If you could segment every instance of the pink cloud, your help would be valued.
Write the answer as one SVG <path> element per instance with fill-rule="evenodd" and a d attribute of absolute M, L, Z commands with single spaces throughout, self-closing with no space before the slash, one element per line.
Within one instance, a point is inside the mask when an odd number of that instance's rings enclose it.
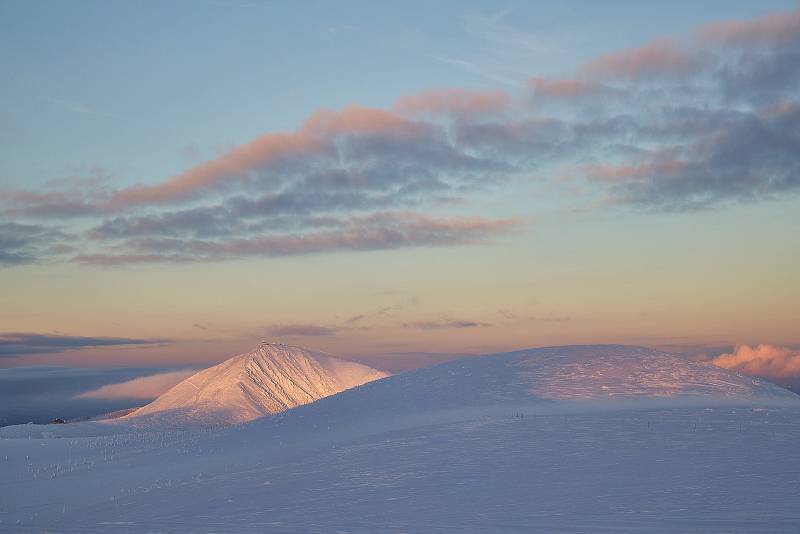
<path fill-rule="evenodd" d="M 292 157 L 301 157 L 324 153 L 330 149 L 323 140 L 317 139 L 302 131 L 297 133 L 271 133 L 265 134 L 246 144 L 232 150 L 218 158 L 196 166 L 159 184 L 138 186 L 122 190 L 113 195 L 109 203 L 111 207 L 119 209 L 132 205 L 167 203 L 191 199 L 203 191 L 219 187 L 226 182 L 246 182 L 253 170 L 270 166 Z"/>
<path fill-rule="evenodd" d="M 602 164 L 595 164 L 582 167 L 586 177 L 592 180 L 604 182 L 632 182 L 650 179 L 661 176 L 679 174 L 685 171 L 690 166 L 687 162 L 676 159 L 665 160 L 647 163 L 622 165 Z"/>
<path fill-rule="evenodd" d="M 638 48 L 627 49 L 602 55 L 587 63 L 581 68 L 580 72 L 591 77 L 608 78 L 637 79 L 656 76 L 683 76 L 693 73 L 701 66 L 698 58 L 684 51 L 674 40 L 662 39 Z"/>
<path fill-rule="evenodd" d="M 181 370 L 140 377 L 120 383 L 105 385 L 97 389 L 78 394 L 75 398 L 112 399 L 124 398 L 139 399 L 152 399 L 159 396 L 181 381 L 196 373 L 196 370 Z"/>
<path fill-rule="evenodd" d="M 776 380 L 800 377 L 800 350 L 768 344 L 760 344 L 756 346 L 738 345 L 733 353 L 720 355 L 711 362 L 718 366 L 751 375 L 759 376 Z"/>
<path fill-rule="evenodd" d="M 337 152 L 332 140 L 340 136 L 368 136 L 415 137 L 423 136 L 430 131 L 430 127 L 422 123 L 414 122 L 388 111 L 353 105 L 339 111 L 319 110 L 311 114 L 297 131 L 289 133 L 267 133 L 214 159 L 191 168 L 184 172 L 158 184 L 137 186 L 119 191 L 112 196 L 108 204 L 111 209 L 120 210 L 130 206 L 168 203 L 189 200 L 208 190 L 219 189 L 230 184 L 248 182 L 253 172 L 267 171 L 291 160 L 308 160 L 325 156 L 334 157 Z"/>
<path fill-rule="evenodd" d="M 800 102 L 788 101 L 783 101 L 763 107 L 757 110 L 758 116 L 764 119 L 785 119 L 800 114 Z"/>
<path fill-rule="evenodd" d="M 724 21 L 712 23 L 705 26 L 698 31 L 701 38 L 711 43 L 736 46 L 757 45 L 771 45 L 775 46 L 789 43 L 800 39 L 800 10 L 789 12 L 772 13 L 750 21 Z"/>
<path fill-rule="evenodd" d="M 339 111 L 325 110 L 318 110 L 309 117 L 301 127 L 301 131 L 314 137 L 332 137 L 346 135 L 360 136 L 373 135 L 396 136 L 413 136 L 425 134 L 429 131 L 429 127 L 423 123 L 415 122 L 390 111 L 383 110 L 356 105 L 351 105 Z"/>
<path fill-rule="evenodd" d="M 46 218 L 53 217 L 68 217 L 97 215 L 103 212 L 102 204 L 107 200 L 111 191 L 102 184 L 83 184 L 79 183 L 66 187 L 56 187 L 46 191 L 33 191 L 17 189 L 0 189 L 0 206 L 8 206 L 1 213 L 5 215 L 16 216 L 20 215 Z"/>
<path fill-rule="evenodd" d="M 442 89 L 427 91 L 412 95 L 402 97 L 396 102 L 394 109 L 405 115 L 429 114 L 464 115 L 496 113 L 505 110 L 512 105 L 512 97 L 503 91 L 477 91 L 461 89 Z"/>
<path fill-rule="evenodd" d="M 612 91 L 610 88 L 602 85 L 585 81 L 572 79 L 552 79 L 541 77 L 532 77 L 529 81 L 529 85 L 537 97 L 541 97 L 551 99 L 563 99 L 568 100 L 605 93 Z"/>

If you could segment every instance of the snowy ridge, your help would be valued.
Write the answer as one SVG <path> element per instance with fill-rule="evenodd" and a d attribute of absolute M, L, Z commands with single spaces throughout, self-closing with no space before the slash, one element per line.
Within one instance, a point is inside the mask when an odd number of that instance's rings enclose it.
<path fill-rule="evenodd" d="M 138 426 L 180 427 L 193 426 L 221 426 L 241 423 L 296 407 L 362 384 L 388 376 L 388 374 L 364 365 L 313 352 L 299 347 L 280 344 L 262 343 L 254 351 L 237 356 L 197 373 L 181 382 L 149 404 L 120 419 Z"/>

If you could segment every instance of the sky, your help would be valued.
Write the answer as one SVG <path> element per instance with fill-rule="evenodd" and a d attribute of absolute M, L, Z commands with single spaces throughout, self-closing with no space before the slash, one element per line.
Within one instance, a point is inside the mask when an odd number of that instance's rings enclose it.
<path fill-rule="evenodd" d="M 779 357 L 781 373 L 799 375 L 800 309 L 800 8 L 794 1 L 624 2 L 406 2 L 402 3 L 210 1 L 56 3 L 2 0 L 0 6 L 0 282 L 0 367 L 34 366 L 186 369 L 213 363 L 251 348 L 261 339 L 278 340 L 359 358 L 429 360 L 433 355 L 476 354 L 555 344 L 620 343 L 670 347 L 724 347 L 732 366 Z"/>

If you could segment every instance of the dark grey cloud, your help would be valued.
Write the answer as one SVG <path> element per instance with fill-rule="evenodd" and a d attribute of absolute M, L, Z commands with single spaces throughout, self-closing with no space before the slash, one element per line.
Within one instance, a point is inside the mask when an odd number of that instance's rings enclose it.
<path fill-rule="evenodd" d="M 800 86 L 800 45 L 793 48 L 776 51 L 751 53 L 744 54 L 729 63 L 722 65 L 717 73 L 723 93 L 726 99 L 735 102 L 744 102 L 763 103 L 773 101 L 784 97 L 787 92 L 787 88 L 796 88 Z"/>
<path fill-rule="evenodd" d="M 269 234 L 243 238 L 213 239 L 146 238 L 132 239 L 124 242 L 122 253 L 88 254 L 77 256 L 74 261 L 88 264 L 111 265 L 137 263 L 215 261 L 247 257 L 275 257 L 339 251 L 363 251 L 422 246 L 443 246 L 478 242 L 509 231 L 519 224 L 514 220 L 489 220 L 477 218 L 461 219 L 446 219 L 423 216 L 412 213 L 389 213 L 385 212 L 361 217 L 350 217 L 342 219 L 331 219 L 332 228 L 302 233 Z"/>
<path fill-rule="evenodd" d="M 585 176 L 603 183 L 597 190 L 611 202 L 669 211 L 708 208 L 731 202 L 757 202 L 800 191 L 800 158 L 797 109 L 800 102 L 800 11 L 773 14 L 749 21 L 715 23 L 702 27 L 687 38 L 655 41 L 638 48 L 608 54 L 589 63 L 582 73 L 591 81 L 593 76 L 623 90 L 627 120 L 615 127 L 601 128 L 593 142 L 612 146 L 613 142 L 633 148 L 628 155 L 606 151 L 587 158 L 598 166 Z M 552 85 L 564 95 L 579 99 L 578 90 L 588 86 L 586 80 Z M 618 113 L 619 108 L 610 106 L 610 113 Z"/>
<path fill-rule="evenodd" d="M 777 13 L 739 24 L 711 24 L 702 32 L 704 41 L 712 46 L 717 55 L 712 77 L 719 85 L 725 98 L 733 102 L 760 105 L 788 98 L 796 98 L 800 92 L 800 9 L 792 12 Z"/>
<path fill-rule="evenodd" d="M 67 235 L 56 229 L 36 224 L 23 224 L 12 222 L 0 222 L 0 267 L 36 262 L 41 256 L 51 256 L 63 253 L 64 249 L 59 249 L 60 242 L 67 239 Z"/>
<path fill-rule="evenodd" d="M 478 322 L 467 320 L 435 320 L 431 321 L 419 321 L 408 323 L 404 323 L 404 328 L 427 330 L 450 329 L 457 329 L 483 327 L 488 327 L 492 326 L 490 323 Z"/>
<path fill-rule="evenodd" d="M 90 235 L 96 239 L 103 239 L 124 238 L 147 235 L 176 236 L 189 234 L 198 237 L 207 237 L 225 235 L 229 235 L 241 226 L 238 221 L 230 217 L 230 212 L 219 206 L 172 211 L 145 216 L 127 217 L 116 217 L 105 221 L 91 230 Z"/>
<path fill-rule="evenodd" d="M 510 230 L 513 225 L 504 220 L 484 221 L 477 226 L 474 219 L 453 217 L 446 221 L 425 216 L 419 212 L 396 212 L 393 208 L 417 207 L 439 202 L 452 202 L 467 186 L 444 181 L 429 169 L 401 167 L 396 163 L 377 161 L 358 169 L 336 169 L 311 173 L 277 191 L 256 195 L 232 195 L 216 205 L 150 213 L 146 215 L 119 216 L 105 220 L 90 231 L 89 235 L 105 252 L 78 254 L 75 259 L 80 263 L 111 264 L 154 262 L 214 261 L 247 256 L 281 256 L 343 250 L 372 250 L 413 246 L 432 246 L 464 244 Z"/>
<path fill-rule="evenodd" d="M 362 314 L 357 314 L 359 315 L 352 316 L 345 321 L 345 324 L 351 325 L 363 320 L 367 317 L 366 315 Z"/>
<path fill-rule="evenodd" d="M 386 317 L 409 307 L 415 307 L 419 305 L 419 297 L 413 296 L 403 300 L 392 304 L 384 305 L 370 311 L 350 317 L 345 322 L 345 324 L 352 325 L 367 319 L 376 319 Z"/>
<path fill-rule="evenodd" d="M 695 119 L 689 122 L 676 121 L 674 135 L 693 136 L 692 142 L 684 145 L 673 145 L 670 151 L 648 155 L 635 161 L 595 169 L 594 176 L 607 182 L 610 198 L 617 202 L 630 203 L 658 209 L 679 210 L 705 208 L 727 201 L 749 202 L 767 199 L 800 190 L 800 103 L 793 103 L 759 111 L 731 113 L 722 121 L 718 112 L 705 113 L 702 109 L 694 110 Z M 707 114 L 706 127 L 700 125 Z M 693 133 L 696 128 L 703 131 Z"/>
<path fill-rule="evenodd" d="M 145 339 L 106 337 L 91 337 L 28 333 L 0 333 L 0 358 L 23 356 L 22 355 L 55 353 L 84 348 L 111 346 L 160 344 L 172 342 L 167 339 Z"/>
<path fill-rule="evenodd" d="M 540 163 L 550 161 L 566 152 L 572 143 L 569 143 L 570 125 L 560 119 L 552 118 L 531 118 L 526 120 L 512 121 L 484 121 L 477 123 L 462 122 L 456 125 L 455 134 L 461 146 L 470 150 L 480 150 L 492 155 L 497 160 L 506 160 L 511 157 L 510 162 L 517 162 L 517 169 L 524 162 L 536 161 Z"/>
<path fill-rule="evenodd" d="M 265 328 L 264 333 L 266 336 L 279 338 L 284 337 L 309 337 L 334 336 L 337 332 L 339 328 L 320 325 L 310 324 L 290 324 L 272 325 Z"/>

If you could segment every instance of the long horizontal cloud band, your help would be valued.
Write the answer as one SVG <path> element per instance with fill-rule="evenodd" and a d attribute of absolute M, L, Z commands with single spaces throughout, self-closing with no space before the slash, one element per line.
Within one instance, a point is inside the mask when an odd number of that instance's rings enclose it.
<path fill-rule="evenodd" d="M 129 240 L 124 243 L 126 254 L 100 254 L 75 256 L 74 260 L 83 263 L 110 265 L 124 263 L 211 261 L 245 257 L 275 257 L 337 251 L 363 251 L 410 247 L 479 243 L 495 235 L 506 232 L 518 224 L 514 219 L 490 220 L 475 218 L 440 219 L 410 214 L 383 213 L 367 217 L 348 220 L 334 230 L 300 234 L 268 235 L 249 238 L 237 238 L 222 240 L 162 238 L 146 238 Z"/>
<path fill-rule="evenodd" d="M 136 345 L 148 345 L 170 343 L 169 339 L 148 339 L 105 337 L 91 337 L 28 333 L 0 333 L 0 357 L 12 357 L 30 354 L 42 354 L 96 347 L 106 347 Z"/>
<path fill-rule="evenodd" d="M 29 222 L 0 223 L 0 264 L 18 264 L 46 257 L 102 264 L 156 261 L 203 261 L 246 256 L 275 256 L 318 252 L 477 243 L 512 229 L 515 221 L 481 219 L 460 215 L 437 219 L 428 213 L 443 206 L 469 206 L 469 196 L 501 187 L 513 178 L 543 181 L 574 180 L 605 206 L 629 206 L 650 210 L 682 210 L 714 207 L 727 202 L 753 202 L 799 191 L 800 181 L 800 10 L 744 21 L 723 21 L 707 25 L 683 37 L 653 41 L 642 46 L 599 56 L 560 79 L 532 75 L 527 92 L 513 95 L 503 91 L 437 90 L 401 97 L 389 111 L 353 105 L 339 111 L 321 110 L 310 115 L 296 131 L 265 134 L 218 157 L 161 182 L 118 189 L 75 183 L 38 191 L 0 191 L 0 214 Z M 94 227 L 70 238 L 70 246 L 64 246 L 65 229 L 46 225 L 44 220 L 88 216 Z"/>

